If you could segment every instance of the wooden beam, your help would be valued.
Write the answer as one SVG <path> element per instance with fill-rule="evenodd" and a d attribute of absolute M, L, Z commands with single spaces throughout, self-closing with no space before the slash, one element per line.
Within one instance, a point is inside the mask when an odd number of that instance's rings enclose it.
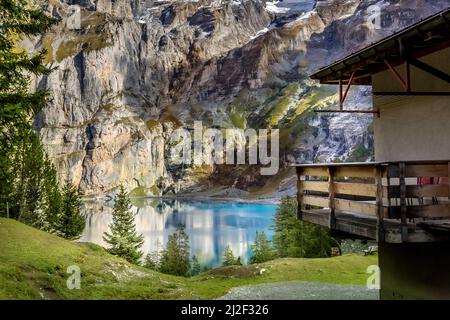
<path fill-rule="evenodd" d="M 303 181 L 301 182 L 302 186 L 303 191 L 304 190 L 320 192 L 328 193 L 329 189 L 328 186 L 328 182 L 318 181 Z"/>
<path fill-rule="evenodd" d="M 376 217 L 377 215 L 378 209 L 377 205 L 363 202 L 355 201 L 340 199 L 335 199 L 335 208 L 337 211 L 341 211 L 354 213 L 359 214 L 372 216 Z"/>
<path fill-rule="evenodd" d="M 342 167 L 337 167 L 335 171 L 335 176 L 338 177 L 345 177 L 364 178 L 374 178 L 374 174 L 373 170 L 374 166 L 344 166 Z"/>
<path fill-rule="evenodd" d="M 297 201 L 298 205 L 297 210 L 297 218 L 300 220 L 302 220 L 303 216 L 302 215 L 304 203 L 303 204 L 304 182 L 300 180 L 300 176 L 297 176 Z"/>
<path fill-rule="evenodd" d="M 404 163 L 399 163 L 400 186 L 400 194 L 401 216 L 401 224 L 402 224 L 401 228 L 402 242 L 406 242 L 408 237 L 407 220 L 407 213 L 406 192 L 406 184 L 405 180 L 406 164 Z"/>
<path fill-rule="evenodd" d="M 378 243 L 379 242 L 384 242 L 385 240 L 384 219 L 383 194 L 383 187 L 382 183 L 383 173 L 381 167 L 377 166 L 374 170 L 375 170 L 375 177 L 376 175 L 375 182 L 376 195 L 377 217 L 377 234 L 376 234 Z"/>
<path fill-rule="evenodd" d="M 328 206 L 329 202 L 329 201 L 328 197 L 323 197 L 307 195 L 304 195 L 303 198 L 303 203 L 308 205 L 313 206 L 325 208 Z"/>
<path fill-rule="evenodd" d="M 448 176 L 449 169 L 447 164 L 406 164 L 405 173 L 405 177 L 444 177 Z M 399 177 L 400 175 L 399 169 L 397 165 L 393 164 L 389 166 L 389 173 L 391 177 Z"/>
<path fill-rule="evenodd" d="M 328 177 L 328 174 L 327 167 L 301 167 L 301 175 L 304 176 L 311 176 Z"/>
<path fill-rule="evenodd" d="M 412 58 L 408 58 L 408 62 L 412 65 L 419 69 L 436 77 L 448 83 L 450 83 L 450 75 L 446 74 L 446 73 L 439 70 L 417 59 Z"/>
<path fill-rule="evenodd" d="M 380 114 L 380 112 L 375 110 L 348 110 L 340 109 L 338 110 L 315 110 L 316 113 L 347 113 L 364 114 Z"/>
<path fill-rule="evenodd" d="M 427 92 L 413 92 L 409 91 L 411 92 L 373 92 L 374 97 L 375 96 L 450 96 L 450 92 L 431 92 L 433 91 Z"/>
<path fill-rule="evenodd" d="M 333 185 L 335 194 L 339 194 L 352 195 L 366 197 L 376 197 L 376 193 L 377 189 L 375 185 L 363 183 L 333 182 Z M 318 192 L 329 193 L 329 183 L 322 181 L 302 181 L 300 182 L 302 190 L 314 191 Z"/>
<path fill-rule="evenodd" d="M 429 184 L 431 185 L 406 185 L 406 197 L 409 198 L 438 197 L 449 197 L 450 195 L 449 186 L 445 185 Z M 384 196 L 391 198 L 400 198 L 400 186 L 390 186 L 385 189 Z"/>
<path fill-rule="evenodd" d="M 355 77 L 355 72 L 352 72 L 351 76 L 349 80 L 344 94 L 340 101 L 341 110 L 343 109 L 343 105 L 347 97 L 351 86 Z M 341 84 L 342 86 L 342 81 Z"/>
<path fill-rule="evenodd" d="M 406 209 L 408 218 L 450 218 L 450 204 L 438 204 L 436 205 L 412 206 L 407 206 Z M 389 207 L 389 218 L 393 219 L 397 219 L 401 218 L 401 206 Z"/>
<path fill-rule="evenodd" d="M 408 88 L 408 84 L 406 82 L 393 66 L 385 59 L 384 58 L 384 62 L 388 67 L 391 72 L 394 76 L 400 83 L 405 89 L 407 92 Z"/>
<path fill-rule="evenodd" d="M 376 195 L 377 188 L 375 185 L 362 183 L 351 183 L 335 182 L 334 185 L 334 190 L 336 194 L 340 194 L 353 195 L 368 197 L 374 197 L 375 199 Z"/>
<path fill-rule="evenodd" d="M 336 168 L 329 167 L 328 170 L 328 176 L 329 178 L 328 183 L 329 203 L 328 207 L 330 208 L 330 217 L 329 226 L 332 231 L 335 227 L 336 223 L 335 210 L 335 204 L 334 175 L 334 169 Z"/>

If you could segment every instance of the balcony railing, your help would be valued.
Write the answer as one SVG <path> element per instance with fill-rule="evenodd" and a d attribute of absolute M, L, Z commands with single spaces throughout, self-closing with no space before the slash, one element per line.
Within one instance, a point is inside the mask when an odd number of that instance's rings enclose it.
<path fill-rule="evenodd" d="M 386 222 L 390 226 L 398 226 L 402 241 L 407 241 L 411 224 L 426 223 L 450 218 L 450 190 L 449 177 L 450 159 L 449 161 L 362 163 L 336 164 L 303 165 L 297 166 L 299 214 L 300 219 L 306 213 L 312 215 L 320 213 L 322 218 L 326 215 L 328 219 L 330 228 L 336 228 L 336 219 L 338 215 L 346 214 L 347 219 L 353 215 L 357 219 L 363 217 L 371 218 L 376 228 L 376 238 L 383 241 Z"/>

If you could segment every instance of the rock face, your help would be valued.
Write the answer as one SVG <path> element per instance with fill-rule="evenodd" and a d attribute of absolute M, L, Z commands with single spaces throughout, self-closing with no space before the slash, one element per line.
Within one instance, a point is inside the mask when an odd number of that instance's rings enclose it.
<path fill-rule="evenodd" d="M 371 118 L 366 115 L 319 116 L 309 110 L 318 107 L 331 107 L 337 103 L 336 89 L 317 85 L 306 76 L 319 67 L 360 47 L 448 6 L 450 1 L 379 1 L 337 0 L 276 2 L 261 0 L 222 1 L 216 0 L 183 1 L 103 0 L 72 0 L 68 1 L 42 1 L 46 11 L 62 19 L 61 23 L 32 44 L 37 48 L 47 48 L 47 62 L 59 67 L 51 75 L 36 80 L 36 87 L 50 90 L 53 99 L 36 119 L 36 127 L 44 144 L 58 169 L 61 179 L 70 178 L 85 195 L 97 195 L 113 191 L 120 183 L 138 194 L 158 194 L 168 188 L 175 191 L 184 190 L 197 185 L 212 173 L 213 168 L 173 166 L 167 158 L 171 132 L 180 126 L 192 127 L 194 120 L 202 120 L 204 125 L 222 128 L 281 128 L 281 150 L 286 160 L 308 162 L 371 157 L 372 137 L 370 132 Z M 362 88 L 352 92 L 348 106 L 365 108 L 370 105 L 370 92 Z M 381 29 L 374 29 L 368 24 L 371 5 L 378 5 L 381 11 Z M 70 5 L 78 5 L 81 9 L 79 14 L 70 15 Z"/>

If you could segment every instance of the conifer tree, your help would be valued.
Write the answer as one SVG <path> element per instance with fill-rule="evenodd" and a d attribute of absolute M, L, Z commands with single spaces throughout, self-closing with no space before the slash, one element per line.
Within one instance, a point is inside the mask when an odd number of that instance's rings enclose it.
<path fill-rule="evenodd" d="M 287 197 L 283 197 L 274 217 L 274 225 L 271 229 L 274 231 L 273 244 L 278 256 L 283 257 L 326 257 L 330 255 L 331 247 L 333 241 L 328 230 L 320 226 L 314 225 L 297 219 L 297 202 L 295 198 Z"/>
<path fill-rule="evenodd" d="M 191 267 L 190 257 L 189 252 L 190 247 L 189 244 L 189 238 L 187 234 L 183 225 L 180 225 L 174 233 L 169 236 L 166 248 L 162 253 L 161 261 L 160 266 L 160 271 L 164 273 L 176 275 L 181 276 L 187 276 Z"/>
<path fill-rule="evenodd" d="M 274 231 L 273 242 L 274 249 L 275 249 L 280 257 L 287 257 L 298 249 L 303 252 L 304 250 L 301 243 L 296 245 L 295 242 L 298 232 L 303 232 L 301 222 L 296 218 L 297 204 L 296 199 L 289 197 L 284 197 L 281 201 L 280 205 L 277 209 L 274 219 L 274 225 L 272 229 Z M 303 254 L 300 252 L 299 257 Z M 299 244 L 300 248 L 297 248 Z M 293 249 L 294 246 L 297 249 Z"/>
<path fill-rule="evenodd" d="M 82 205 L 79 194 L 77 190 L 68 179 L 63 187 L 62 194 L 62 204 L 60 216 L 57 221 L 56 226 L 58 233 L 63 237 L 70 240 L 74 240 L 79 238 L 85 226 L 85 220 L 81 213 L 81 209 Z"/>
<path fill-rule="evenodd" d="M 160 255 L 156 250 L 155 252 L 151 252 L 146 255 L 145 258 L 144 263 L 144 267 L 150 269 L 150 270 L 159 271 L 160 267 Z"/>
<path fill-rule="evenodd" d="M 192 266 L 191 275 L 193 276 L 198 275 L 201 271 L 201 266 L 198 259 L 196 255 L 192 256 Z"/>
<path fill-rule="evenodd" d="M 47 221 L 48 212 L 45 208 L 45 203 L 49 203 L 54 195 L 47 195 L 45 185 L 53 184 L 52 189 L 58 188 L 57 182 L 50 181 L 57 175 L 52 171 L 46 171 L 49 165 L 49 161 L 32 128 L 31 122 L 36 113 L 40 111 L 45 104 L 46 92 L 42 91 L 30 92 L 29 87 L 31 76 L 47 75 L 53 70 L 43 65 L 45 50 L 32 54 L 20 48 L 18 44 L 22 38 L 38 35 L 48 30 L 56 21 L 37 8 L 33 8 L 29 1 L 23 0 L 1 0 L 0 5 L 0 182 L 0 214 L 7 215 L 42 229 L 51 228 L 51 222 Z"/>
<path fill-rule="evenodd" d="M 239 264 L 233 253 L 233 252 L 230 246 L 228 245 L 227 245 L 224 252 L 223 257 L 223 261 L 222 265 L 224 266 L 228 266 L 237 265 Z"/>
<path fill-rule="evenodd" d="M 251 264 L 258 263 L 262 263 L 271 260 L 275 258 L 275 253 L 272 248 L 269 240 L 268 240 L 264 231 L 260 232 L 259 233 L 257 230 L 254 244 L 252 246 L 252 256 L 250 260 Z"/>
<path fill-rule="evenodd" d="M 108 250 L 111 254 L 121 257 L 134 264 L 139 264 L 143 254 L 140 250 L 144 242 L 143 236 L 137 234 L 135 225 L 134 216 L 131 210 L 131 203 L 128 194 L 122 185 L 117 196 L 116 194 L 113 212 L 113 222 L 110 226 L 110 233 L 105 232 L 103 238 L 110 246 Z"/>

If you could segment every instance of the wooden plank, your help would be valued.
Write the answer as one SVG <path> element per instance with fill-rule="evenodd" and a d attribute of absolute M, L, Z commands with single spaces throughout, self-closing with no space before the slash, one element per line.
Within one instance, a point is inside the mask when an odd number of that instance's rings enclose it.
<path fill-rule="evenodd" d="M 301 176 L 311 176 L 328 177 L 328 174 L 327 167 L 300 167 L 302 168 L 297 168 L 298 171 Z"/>
<path fill-rule="evenodd" d="M 439 204 L 437 205 L 411 206 L 407 206 L 407 217 L 410 218 L 450 218 L 450 204 Z M 401 207 L 397 206 L 389 207 L 389 217 L 393 219 L 399 219 L 401 216 Z"/>
<path fill-rule="evenodd" d="M 336 194 L 341 194 L 361 196 L 368 197 L 376 197 L 376 186 L 371 184 L 357 183 L 334 182 L 333 184 L 334 190 Z M 328 182 L 320 181 L 302 181 L 301 183 L 304 190 L 314 191 L 319 192 L 329 193 L 329 186 Z"/>
<path fill-rule="evenodd" d="M 340 199 L 335 199 L 335 209 L 339 211 L 351 212 L 354 213 L 372 216 L 377 216 L 378 209 L 377 205 L 368 203 L 348 200 Z"/>
<path fill-rule="evenodd" d="M 405 171 L 405 177 L 447 177 L 449 169 L 448 170 L 448 165 L 444 164 L 406 164 Z M 400 177 L 400 172 L 398 166 L 392 163 L 389 167 L 389 173 L 391 177 Z"/>
<path fill-rule="evenodd" d="M 298 176 L 297 183 L 297 200 L 298 204 L 297 213 L 297 218 L 298 220 L 302 220 L 302 212 L 304 208 L 303 199 L 303 192 L 304 194 L 303 185 L 303 181 L 300 180 L 300 176 Z"/>
<path fill-rule="evenodd" d="M 414 186 L 408 185 L 406 187 L 406 197 L 409 198 L 433 197 L 450 197 L 449 187 L 446 185 L 418 185 Z M 400 198 L 400 186 L 389 186 L 389 192 L 387 193 L 388 188 L 385 188 L 384 196 L 389 195 L 390 198 Z"/>
<path fill-rule="evenodd" d="M 402 227 L 401 228 L 402 241 L 406 242 L 408 237 L 407 220 L 407 213 L 406 192 L 406 183 L 405 179 L 406 173 L 406 164 L 404 163 L 399 163 L 400 191 L 401 218 Z"/>
<path fill-rule="evenodd" d="M 328 183 L 329 203 L 328 207 L 330 208 L 330 217 L 329 226 L 332 231 L 335 227 L 336 218 L 335 217 L 335 202 L 334 177 L 334 173 L 335 169 L 333 168 L 328 168 L 328 174 L 329 178 Z"/>
<path fill-rule="evenodd" d="M 377 188 L 376 185 L 371 184 L 355 183 L 348 183 L 336 182 L 334 183 L 335 193 L 340 194 L 354 195 L 361 196 L 372 197 L 376 197 Z"/>
<path fill-rule="evenodd" d="M 322 208 L 328 207 L 329 202 L 328 197 L 324 197 L 314 196 L 305 195 L 304 197 L 303 195 L 303 203 L 307 205 L 315 206 L 320 207 L 324 207 Z"/>
<path fill-rule="evenodd" d="M 450 234 L 450 220 L 431 220 L 433 221 L 429 221 L 419 222 L 418 225 L 422 227 L 427 228 L 434 230 L 441 231 L 449 232 Z"/>
<path fill-rule="evenodd" d="M 407 165 L 406 168 L 406 172 L 405 176 L 410 177 L 444 177 L 448 176 L 448 166 L 444 165 Z"/>
<path fill-rule="evenodd" d="M 314 191 L 328 193 L 329 189 L 328 182 L 316 181 L 302 181 L 301 183 L 303 190 Z"/>
<path fill-rule="evenodd" d="M 335 173 L 334 173 L 336 177 L 344 177 L 365 178 L 371 178 L 375 177 L 374 170 L 374 166 L 345 166 L 341 167 L 336 167 L 335 169 Z"/>
<path fill-rule="evenodd" d="M 303 221 L 306 221 L 313 224 L 320 225 L 325 227 L 329 227 L 329 212 L 326 210 L 305 210 L 303 213 Z"/>
<path fill-rule="evenodd" d="M 377 217 L 377 225 L 376 240 L 379 242 L 384 242 L 385 240 L 384 220 L 383 201 L 383 187 L 382 183 L 383 175 L 382 169 L 380 167 L 376 167 L 375 169 L 375 173 L 376 177 L 374 186 L 376 190 L 376 195 Z"/>

